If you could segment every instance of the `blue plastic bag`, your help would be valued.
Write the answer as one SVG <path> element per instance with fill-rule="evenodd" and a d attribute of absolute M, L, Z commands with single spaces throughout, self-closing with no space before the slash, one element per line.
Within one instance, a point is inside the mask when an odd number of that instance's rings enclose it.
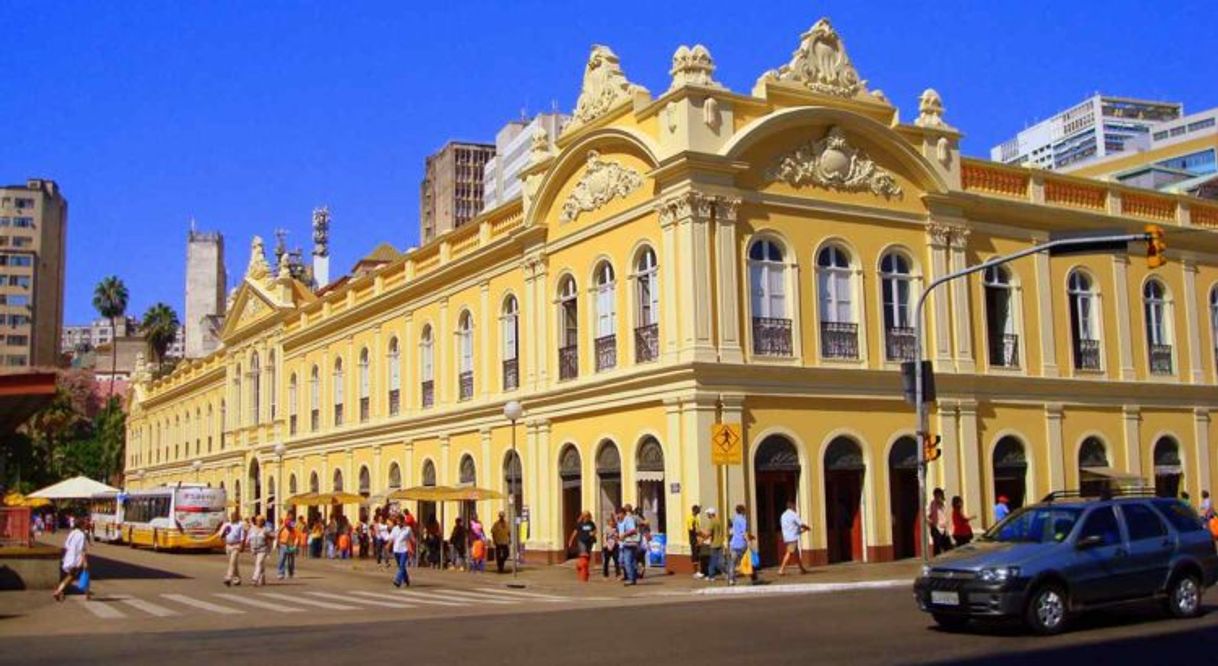
<path fill-rule="evenodd" d="M 750 549 L 750 555 L 752 562 L 754 570 L 760 569 L 761 565 L 761 560 L 760 555 L 757 549 Z"/>
<path fill-rule="evenodd" d="M 81 593 L 86 595 L 89 593 L 90 579 L 90 574 L 88 569 L 83 569 L 76 580 L 75 586 Z"/>

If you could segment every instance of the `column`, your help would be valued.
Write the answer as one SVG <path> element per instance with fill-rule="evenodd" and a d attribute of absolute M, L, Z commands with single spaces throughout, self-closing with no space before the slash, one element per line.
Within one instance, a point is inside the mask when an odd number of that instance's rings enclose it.
<path fill-rule="evenodd" d="M 943 289 L 938 289 L 930 294 L 931 317 L 923 324 L 928 328 L 924 337 L 924 355 L 932 356 L 936 370 L 944 371 L 954 367 L 951 362 L 951 342 L 948 292 Z M 928 245 L 931 251 L 930 276 L 928 283 L 948 273 L 947 247 L 950 237 L 951 227 L 940 223 L 931 223 L 927 225 Z M 933 354 L 927 352 L 933 349 Z"/>
<path fill-rule="evenodd" d="M 716 262 L 718 357 L 721 363 L 742 363 L 743 359 L 740 337 L 740 294 L 738 284 L 738 271 L 740 267 L 736 229 L 737 214 L 741 202 L 739 198 L 718 196 L 715 200 L 715 217 L 716 221 L 715 240 Z"/>
<path fill-rule="evenodd" d="M 343 360 L 344 403 L 343 408 L 344 413 L 343 418 L 344 426 L 359 425 L 359 389 L 358 384 L 359 366 L 354 345 L 353 335 L 347 337 L 345 356 Z M 351 483 L 348 471 L 344 473 L 344 484 Z"/>
<path fill-rule="evenodd" d="M 1140 407 L 1136 405 L 1126 405 L 1122 407 L 1123 427 L 1123 435 L 1127 464 L 1127 471 L 1140 476 L 1142 472 L 1142 449 L 1140 445 Z"/>
<path fill-rule="evenodd" d="M 490 393 L 491 381 L 491 340 L 494 330 L 491 325 L 490 306 L 489 281 L 484 281 L 479 285 L 480 293 L 480 311 L 478 317 L 478 325 L 474 333 L 477 338 L 478 344 L 477 348 L 480 360 L 475 380 L 475 391 L 485 399 Z"/>
<path fill-rule="evenodd" d="M 954 334 L 956 346 L 956 367 L 958 372 L 972 374 L 975 370 L 975 361 L 972 346 L 972 333 L 971 300 L 969 296 L 970 277 L 952 281 L 952 315 L 954 322 Z M 957 271 L 968 267 L 965 252 L 971 231 L 963 227 L 957 227 L 952 230 L 950 238 L 951 270 Z"/>
<path fill-rule="evenodd" d="M 669 492 L 668 498 L 666 532 L 669 538 L 669 552 L 690 555 L 690 546 L 684 523 L 684 518 L 691 505 L 697 502 L 694 495 L 690 494 L 690 488 L 687 484 L 681 440 L 681 424 L 680 399 L 673 397 L 665 397 L 663 401 L 666 425 L 666 432 L 664 446 L 665 480 L 671 486 L 675 482 L 679 486 L 680 492 L 676 494 Z"/>
<path fill-rule="evenodd" d="M 455 485 L 450 476 L 450 439 L 448 435 L 441 435 L 438 440 L 440 451 L 438 463 L 437 477 L 437 485 L 446 486 L 451 486 Z"/>
<path fill-rule="evenodd" d="M 1119 352 L 1120 376 L 1122 380 L 1135 380 L 1135 372 L 1133 358 L 1130 309 L 1127 273 L 1129 262 L 1129 255 L 1119 254 L 1113 256 L 1112 261 L 1114 286 L 1113 290 L 1115 310 L 1117 318 L 1117 347 Z"/>
<path fill-rule="evenodd" d="M 558 550 L 562 548 L 561 522 L 562 518 L 558 509 L 558 493 L 557 474 L 550 451 L 550 441 L 551 425 L 548 420 L 540 420 L 536 426 L 536 441 L 535 474 L 537 491 L 533 498 L 534 506 L 530 514 L 530 535 L 542 550 Z"/>
<path fill-rule="evenodd" d="M 533 364 L 536 371 L 534 390 L 542 389 L 548 385 L 548 371 L 551 362 L 556 362 L 556 353 L 557 345 L 551 345 L 551 335 L 556 335 L 549 325 L 549 315 L 553 310 L 548 281 L 548 267 L 544 261 L 538 260 L 533 286 L 534 290 L 534 308 L 533 312 L 535 319 L 532 326 L 532 347 Z"/>
<path fill-rule="evenodd" d="M 1045 377 L 1056 377 L 1060 374 L 1056 361 L 1056 349 L 1054 311 L 1052 299 L 1053 288 L 1048 254 L 1042 252 L 1034 255 L 1036 274 L 1036 298 L 1039 317 L 1039 331 L 1041 366 L 1041 374 Z M 1024 330 L 1025 337 L 1031 338 L 1031 330 L 1026 326 Z"/>
<path fill-rule="evenodd" d="M 525 437 L 522 448 L 517 449 L 521 457 L 522 469 L 522 487 L 524 495 L 522 505 L 527 509 L 531 503 L 530 516 L 529 537 L 526 542 L 526 548 L 530 549 L 541 548 L 537 539 L 538 528 L 535 521 L 540 507 L 538 500 L 541 494 L 541 486 L 540 479 L 541 469 L 539 449 L 538 422 L 534 421 L 525 421 Z"/>
<path fill-rule="evenodd" d="M 491 453 L 492 428 L 483 426 L 480 430 L 481 460 L 479 466 L 479 476 L 476 485 L 486 488 L 494 488 L 501 483 L 502 471 L 499 467 L 492 468 Z M 491 501 L 485 501 L 478 508 L 478 514 L 483 520 L 484 524 L 492 524 L 495 519 L 489 509 L 491 505 Z"/>
<path fill-rule="evenodd" d="M 1204 373 L 1202 365 L 1202 348 L 1200 327 L 1197 304 L 1198 300 L 1196 285 L 1196 278 L 1198 271 L 1196 260 L 1189 258 L 1181 258 L 1181 264 L 1183 275 L 1183 291 L 1182 298 L 1184 305 L 1190 374 L 1188 379 L 1195 384 L 1204 383 Z M 1177 353 L 1177 358 L 1182 358 L 1181 354 Z"/>
<path fill-rule="evenodd" d="M 408 487 L 421 485 L 421 480 L 417 480 L 414 471 L 414 444 L 412 440 L 406 440 L 404 443 L 404 452 L 401 470 L 402 474 L 402 487 Z"/>
<path fill-rule="evenodd" d="M 959 404 L 959 424 L 961 475 L 962 482 L 960 490 L 966 506 L 973 515 L 981 516 L 986 515 L 986 507 L 985 494 L 982 487 L 985 476 L 982 471 L 983 460 L 978 439 L 977 416 L 977 402 L 966 399 Z"/>
<path fill-rule="evenodd" d="M 1049 477 L 1049 492 L 1065 489 L 1065 460 L 1063 454 L 1063 439 L 1062 426 L 1063 408 L 1060 403 L 1047 403 L 1045 407 L 1046 429 L 1046 460 Z"/>
<path fill-rule="evenodd" d="M 677 249 L 676 216 L 667 200 L 660 202 L 657 206 L 661 229 L 661 247 L 657 249 L 659 256 L 660 285 L 661 289 L 661 323 L 660 327 L 661 351 L 665 361 L 671 362 L 676 359 L 678 342 L 678 319 L 679 305 L 677 295 L 677 265 L 680 260 Z"/>
<path fill-rule="evenodd" d="M 1211 490 L 1211 465 L 1209 449 L 1209 433 L 1211 417 L 1207 408 L 1195 408 L 1194 413 L 1194 419 L 1197 477 L 1199 485 L 1198 490 Z M 1192 495 L 1199 498 L 1199 492 Z"/>
<path fill-rule="evenodd" d="M 683 483 L 688 485 L 687 504 L 697 503 L 704 507 L 719 506 L 719 496 L 716 480 L 716 471 L 710 457 L 708 448 L 711 426 L 715 423 L 717 408 L 717 395 L 709 394 L 696 394 L 681 401 L 681 424 L 680 457 L 684 465 L 684 476 Z"/>
<path fill-rule="evenodd" d="M 939 483 L 949 497 L 954 494 L 961 494 L 961 454 L 959 440 L 959 429 L 957 419 L 957 406 L 950 401 L 940 400 L 935 411 L 931 416 L 929 421 L 932 434 L 939 434 L 942 438 L 940 444 L 941 456 L 938 462 L 943 473 Z M 927 490 L 928 498 L 934 485 L 928 470 Z M 936 429 L 934 419 L 937 419 L 938 424 Z"/>
<path fill-rule="evenodd" d="M 676 226 L 676 248 L 675 275 L 677 295 L 676 301 L 679 330 L 677 358 L 682 361 L 715 361 L 718 357 L 711 338 L 711 311 L 709 253 L 709 226 L 714 204 L 713 198 L 696 191 L 688 191 L 668 197 L 662 204 L 661 218 L 670 217 Z"/>

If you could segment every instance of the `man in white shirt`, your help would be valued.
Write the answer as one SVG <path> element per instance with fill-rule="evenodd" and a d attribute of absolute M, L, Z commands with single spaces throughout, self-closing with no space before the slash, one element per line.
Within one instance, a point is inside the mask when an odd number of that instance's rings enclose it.
<path fill-rule="evenodd" d="M 392 545 L 392 550 L 397 564 L 398 570 L 393 582 L 395 586 L 400 588 L 404 584 L 409 587 L 410 583 L 407 571 L 410 543 L 413 537 L 411 529 L 402 518 L 395 517 L 390 520 L 395 524 L 389 535 L 389 540 Z"/>
<path fill-rule="evenodd" d="M 241 582 L 239 570 L 239 556 L 245 545 L 246 537 L 246 529 L 238 512 L 233 512 L 231 520 L 220 527 L 220 534 L 224 541 L 226 554 L 228 558 L 228 567 L 223 581 L 226 586 L 235 585 L 239 586 Z"/>
<path fill-rule="evenodd" d="M 785 575 L 785 569 L 791 559 L 794 558 L 799 567 L 801 573 L 806 575 L 807 571 L 803 564 L 799 546 L 799 539 L 801 534 L 810 530 L 809 526 L 803 522 L 795 510 L 795 501 L 788 501 L 786 511 L 780 516 L 780 526 L 783 538 L 785 550 L 778 572 L 779 577 Z"/>
<path fill-rule="evenodd" d="M 67 537 L 64 546 L 64 554 L 61 567 L 62 572 L 60 582 L 53 595 L 56 601 L 62 601 L 67 587 L 74 582 L 87 567 L 87 538 L 81 526 L 83 521 L 73 522 L 73 526 Z"/>

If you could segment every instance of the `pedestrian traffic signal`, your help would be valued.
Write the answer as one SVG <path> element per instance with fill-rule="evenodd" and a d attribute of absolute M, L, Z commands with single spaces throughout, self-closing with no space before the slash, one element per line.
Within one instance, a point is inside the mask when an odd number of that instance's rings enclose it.
<path fill-rule="evenodd" d="M 927 433 L 922 433 L 923 453 L 923 458 L 927 463 L 937 460 L 941 454 L 939 447 L 941 440 L 941 435 L 931 435 Z"/>
<path fill-rule="evenodd" d="M 1144 230 L 1147 235 L 1147 263 L 1149 268 L 1157 268 L 1163 266 L 1166 262 L 1165 251 L 1166 253 L 1166 244 L 1162 228 L 1157 225 L 1146 225 Z"/>

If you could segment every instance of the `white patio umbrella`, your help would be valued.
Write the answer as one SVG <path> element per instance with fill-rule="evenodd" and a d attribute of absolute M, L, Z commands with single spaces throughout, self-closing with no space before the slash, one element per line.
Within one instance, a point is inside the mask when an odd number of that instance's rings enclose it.
<path fill-rule="evenodd" d="M 84 476 L 79 476 L 62 481 L 29 494 L 27 497 L 34 498 L 41 498 L 53 500 L 74 499 L 89 499 L 95 494 L 109 492 L 118 492 L 118 489 Z"/>

